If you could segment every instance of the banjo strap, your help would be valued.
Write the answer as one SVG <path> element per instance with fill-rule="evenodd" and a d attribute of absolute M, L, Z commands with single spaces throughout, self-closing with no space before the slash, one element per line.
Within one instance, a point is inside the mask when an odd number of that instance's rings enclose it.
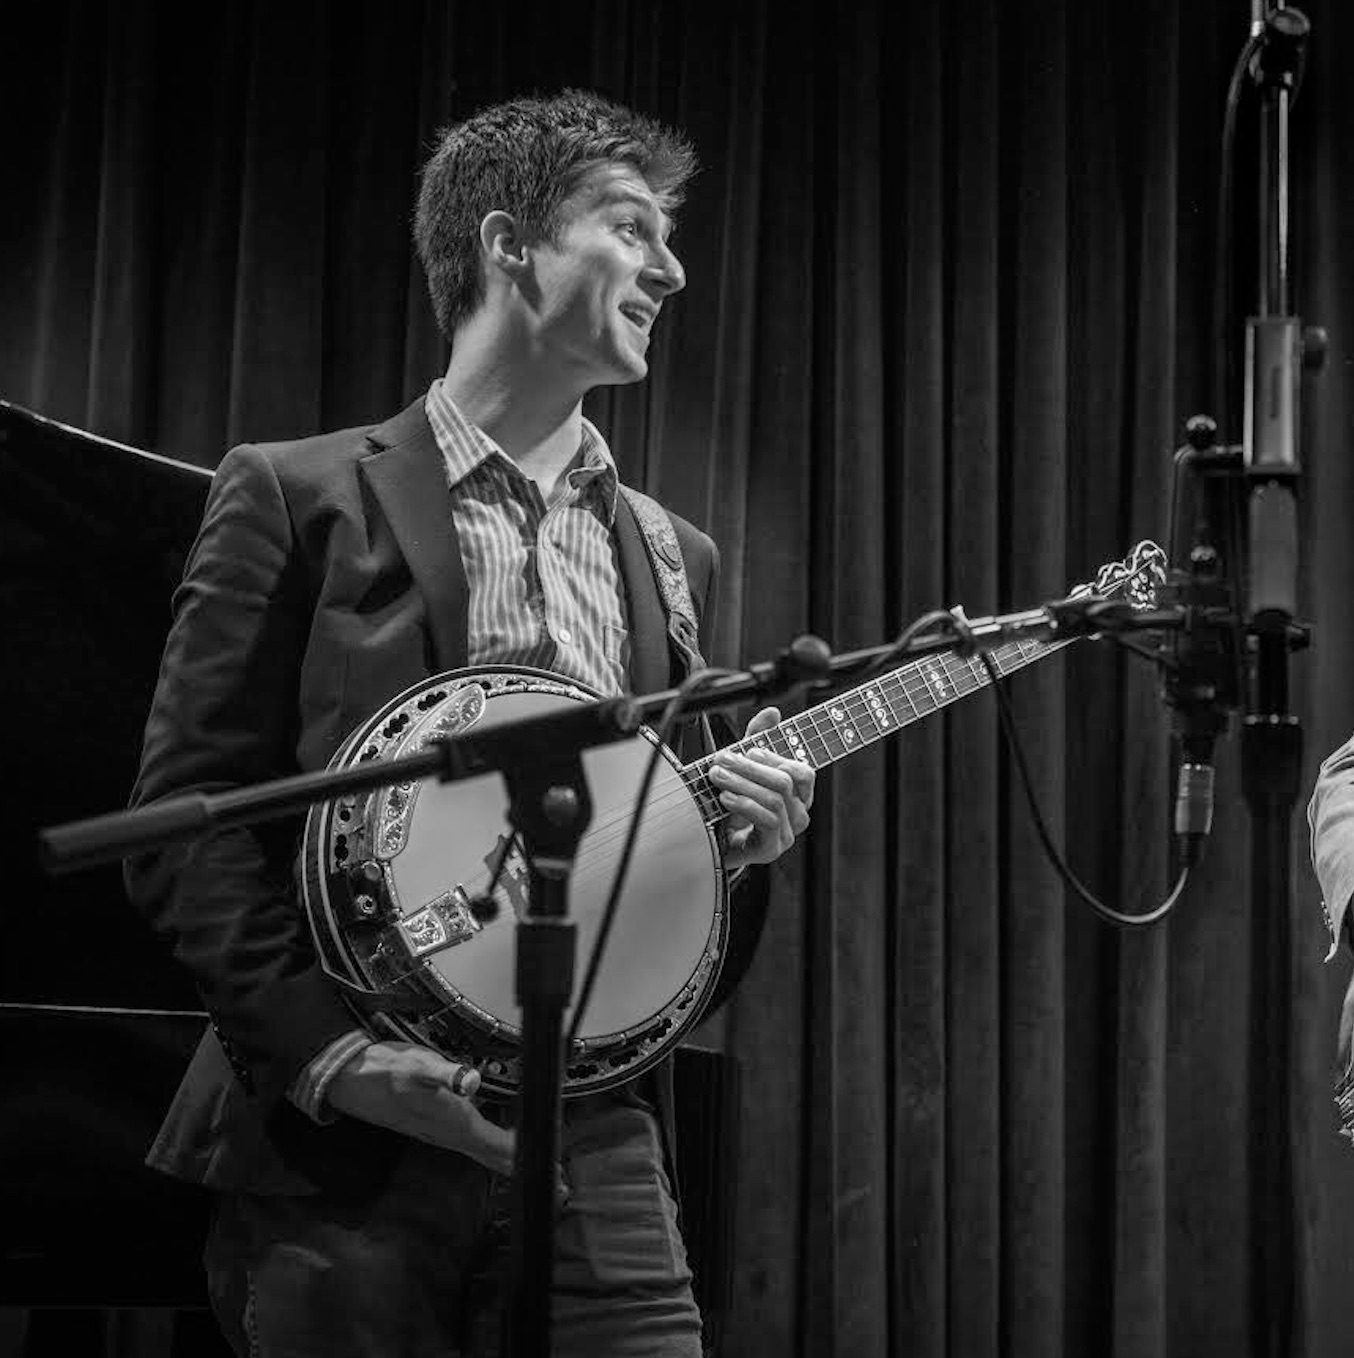
<path fill-rule="evenodd" d="M 653 499 L 626 485 L 620 486 L 635 515 L 662 599 L 670 641 L 681 657 L 687 674 L 705 667 L 706 662 L 700 651 L 697 624 L 692 593 L 676 531 L 666 510 Z M 702 753 L 712 752 L 721 742 L 717 740 L 708 714 L 702 713 L 697 719 L 698 738 Z"/>
<path fill-rule="evenodd" d="M 662 598 L 669 637 L 685 663 L 688 673 L 706 665 L 699 648 L 698 630 L 690 585 L 676 532 L 668 514 L 655 500 L 628 486 L 622 485 L 622 490 L 635 515 Z"/>

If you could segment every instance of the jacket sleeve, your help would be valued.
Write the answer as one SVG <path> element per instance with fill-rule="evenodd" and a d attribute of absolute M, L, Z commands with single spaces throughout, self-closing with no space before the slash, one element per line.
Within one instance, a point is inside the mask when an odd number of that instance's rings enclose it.
<path fill-rule="evenodd" d="M 1338 948 L 1344 917 L 1354 890 L 1354 738 L 1329 755 L 1322 765 L 1308 809 L 1312 860 L 1323 895 L 1323 909 L 1330 937 L 1327 960 L 1334 957 Z"/>
<path fill-rule="evenodd" d="M 313 605 L 292 522 L 274 468 L 258 449 L 245 445 L 229 452 L 216 473 L 198 536 L 173 603 L 173 619 L 147 724 L 133 807 L 192 791 L 214 793 L 296 772 L 299 676 Z M 192 977 L 237 1070 L 264 1101 L 278 1100 L 314 1054 L 354 1025 L 352 1017 L 317 965 L 306 923 L 294 897 L 293 867 L 299 820 L 293 819 L 212 831 L 193 841 L 140 855 L 124 865 L 130 899 Z"/>

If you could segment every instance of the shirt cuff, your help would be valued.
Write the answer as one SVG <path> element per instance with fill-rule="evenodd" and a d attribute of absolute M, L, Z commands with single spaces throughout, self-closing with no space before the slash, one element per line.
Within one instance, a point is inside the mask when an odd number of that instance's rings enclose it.
<path fill-rule="evenodd" d="M 337 1037 L 303 1068 L 288 1092 L 288 1096 L 299 1109 L 314 1121 L 322 1125 L 333 1123 L 338 1118 L 325 1110 L 325 1100 L 330 1083 L 345 1064 L 373 1043 L 371 1037 L 361 1030 L 354 1029 Z"/>
<path fill-rule="evenodd" d="M 1338 954 L 1345 917 L 1354 891 L 1354 883 L 1346 877 L 1340 883 L 1324 894 L 1321 904 L 1322 913 L 1330 936 L 1330 946 L 1324 960 L 1329 961 L 1335 958 Z"/>

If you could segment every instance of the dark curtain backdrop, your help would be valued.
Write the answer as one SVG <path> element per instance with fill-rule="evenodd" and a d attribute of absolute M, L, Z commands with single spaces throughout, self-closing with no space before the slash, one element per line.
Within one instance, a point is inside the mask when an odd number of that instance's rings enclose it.
<path fill-rule="evenodd" d="M 594 401 L 627 478 L 714 533 L 725 563 L 716 660 L 761 659 L 806 627 L 842 649 L 881 642 L 924 609 L 961 602 L 974 614 L 1046 600 L 1165 526 L 1171 459 L 1187 415 L 1209 409 L 1218 145 L 1227 75 L 1247 33 L 1248 3 L 985 0 L 937 4 L 589 3 L 172 6 L 50 2 L 11 41 L 5 80 L 4 257 L 0 272 L 0 396 L 113 438 L 212 467 L 230 443 L 379 420 L 424 389 L 445 363 L 407 237 L 417 169 L 437 125 L 505 95 L 584 84 L 686 126 L 705 162 L 676 239 L 691 281 L 656 337 L 649 382 Z M 987 693 L 825 774 L 808 839 L 772 872 L 771 907 L 757 959 L 735 998 L 702 1032 L 739 1061 L 733 1282 L 724 1352 L 749 1358 L 1347 1354 L 1354 1266 L 1354 1154 L 1337 1139 L 1329 1088 L 1343 960 L 1329 966 L 1298 808 L 1292 921 L 1248 896 L 1248 817 L 1238 788 L 1236 735 L 1221 744 L 1219 812 L 1204 868 L 1168 924 L 1138 935 L 1112 933 L 1069 898 L 1038 848 Z M 1308 387 L 1302 502 L 1306 609 L 1316 642 L 1294 665 L 1307 742 L 1303 802 L 1319 761 L 1352 727 L 1350 377 L 1354 354 L 1350 76 L 1354 10 L 1337 0 L 1308 0 L 1316 37 L 1294 123 L 1297 311 L 1331 329 L 1331 361 Z M 1011 693 L 1045 812 L 1079 872 L 1123 909 L 1148 909 L 1168 889 L 1171 753 L 1154 675 L 1141 663 L 1087 643 L 1014 679 Z"/>

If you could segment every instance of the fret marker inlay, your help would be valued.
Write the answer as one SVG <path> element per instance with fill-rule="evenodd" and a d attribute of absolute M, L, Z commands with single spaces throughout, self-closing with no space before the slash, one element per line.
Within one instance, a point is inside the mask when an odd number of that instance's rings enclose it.
<path fill-rule="evenodd" d="M 927 679 L 935 689 L 938 699 L 943 700 L 948 696 L 949 682 L 948 677 L 943 667 L 933 662 L 927 662 L 924 666 L 924 672 Z"/>
<path fill-rule="evenodd" d="M 878 689 L 873 686 L 867 686 L 862 692 L 876 721 L 881 728 L 889 728 L 893 723 L 893 716 L 880 695 Z"/>

